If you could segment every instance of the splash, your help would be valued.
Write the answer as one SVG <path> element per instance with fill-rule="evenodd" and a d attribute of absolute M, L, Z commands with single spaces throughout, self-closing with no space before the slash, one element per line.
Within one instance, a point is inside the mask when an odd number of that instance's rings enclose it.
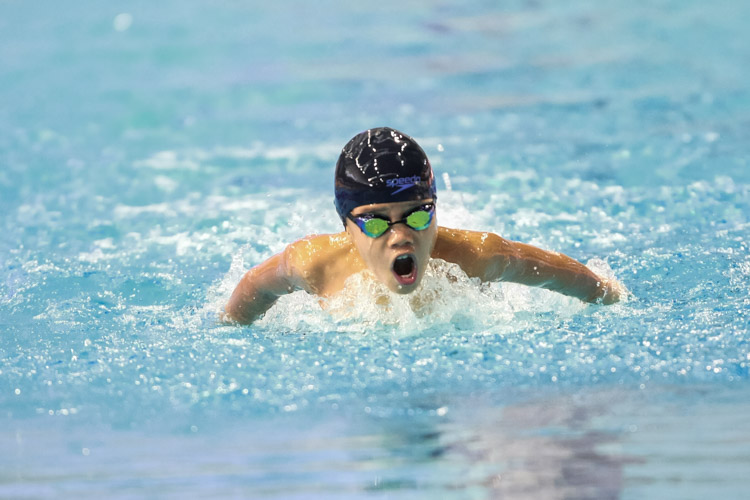
<path fill-rule="evenodd" d="M 458 265 L 439 259 L 431 259 L 419 287 L 412 294 L 402 295 L 391 292 L 367 270 L 348 278 L 342 291 L 329 299 L 321 299 L 300 291 L 281 298 L 256 325 L 266 329 L 281 331 L 293 331 L 319 332 L 332 331 L 368 334 L 388 333 L 403 336 L 437 330 L 506 333 L 522 328 L 537 315 L 551 313 L 566 317 L 577 313 L 586 307 L 580 301 L 551 292 L 508 283 L 481 283 L 477 278 L 469 278 Z"/>

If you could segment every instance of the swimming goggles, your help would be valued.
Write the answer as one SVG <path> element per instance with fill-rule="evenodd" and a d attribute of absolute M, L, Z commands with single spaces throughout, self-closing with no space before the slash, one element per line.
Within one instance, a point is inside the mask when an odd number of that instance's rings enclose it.
<path fill-rule="evenodd" d="M 402 219 L 396 221 L 392 221 L 372 214 L 364 214 L 355 216 L 350 213 L 346 216 L 351 220 L 359 227 L 364 234 L 372 238 L 376 238 L 382 235 L 392 226 L 399 223 L 404 223 L 409 227 L 417 231 L 421 231 L 427 229 L 431 224 L 434 214 L 435 209 L 434 204 L 430 203 L 418 207 L 410 212 Z"/>

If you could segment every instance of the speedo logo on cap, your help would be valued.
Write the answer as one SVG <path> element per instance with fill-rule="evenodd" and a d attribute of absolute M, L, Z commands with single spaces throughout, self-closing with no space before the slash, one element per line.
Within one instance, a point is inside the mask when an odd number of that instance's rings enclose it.
<path fill-rule="evenodd" d="M 407 189 L 414 187 L 418 183 L 422 181 L 421 177 L 417 176 L 413 176 L 411 177 L 405 177 L 401 178 L 389 179 L 386 181 L 386 185 L 391 188 L 398 188 L 390 194 L 393 195 L 397 194 Z"/>

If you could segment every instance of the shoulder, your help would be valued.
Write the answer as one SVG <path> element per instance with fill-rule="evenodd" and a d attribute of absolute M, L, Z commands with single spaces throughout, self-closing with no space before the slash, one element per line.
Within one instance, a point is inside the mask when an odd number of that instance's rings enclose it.
<path fill-rule="evenodd" d="M 321 258 L 329 255 L 329 254 L 348 249 L 351 245 L 350 240 L 344 232 L 334 234 L 312 235 L 300 239 L 290 244 L 285 248 L 284 252 L 288 258 L 295 260 L 299 264 L 303 264 L 306 262 L 313 263 L 317 258 Z"/>
<path fill-rule="evenodd" d="M 350 251 L 351 247 L 351 241 L 344 232 L 334 234 L 313 235 L 302 238 L 288 245 L 283 252 L 283 256 L 287 272 L 297 287 L 317 293 L 322 285 L 322 282 L 325 278 L 325 272 L 332 262 L 339 261 L 341 256 Z"/>
<path fill-rule="evenodd" d="M 439 227 L 437 239 L 432 253 L 433 257 L 456 263 L 471 277 L 478 277 L 485 281 L 492 281 L 501 276 L 508 264 L 510 258 L 516 250 L 514 242 L 506 239 L 494 233 Z"/>
<path fill-rule="evenodd" d="M 434 253 L 468 252 L 476 256 L 486 253 L 496 254 L 503 251 L 509 252 L 513 251 L 513 242 L 502 237 L 494 233 L 439 227 Z M 439 254 L 434 256 L 441 258 Z"/>

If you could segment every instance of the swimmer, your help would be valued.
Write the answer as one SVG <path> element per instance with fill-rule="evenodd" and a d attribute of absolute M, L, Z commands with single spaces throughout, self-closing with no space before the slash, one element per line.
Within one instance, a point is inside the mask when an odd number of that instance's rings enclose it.
<path fill-rule="evenodd" d="M 425 152 L 412 138 L 394 129 L 384 127 L 367 130 L 353 137 L 342 150 L 335 170 L 335 206 L 345 229 L 338 234 L 309 236 L 288 245 L 284 250 L 249 270 L 240 281 L 225 307 L 225 320 L 248 324 L 261 317 L 281 295 L 300 290 L 323 297 L 331 297 L 340 292 L 349 276 L 368 270 L 391 291 L 398 294 L 409 294 L 419 287 L 430 259 L 440 259 L 456 264 L 469 276 L 488 282 L 508 281 L 552 290 L 593 303 L 612 304 L 620 299 L 622 289 L 618 281 L 603 279 L 579 262 L 567 256 L 503 238 L 497 234 L 441 227 L 437 223 L 437 196 L 433 172 Z"/>

